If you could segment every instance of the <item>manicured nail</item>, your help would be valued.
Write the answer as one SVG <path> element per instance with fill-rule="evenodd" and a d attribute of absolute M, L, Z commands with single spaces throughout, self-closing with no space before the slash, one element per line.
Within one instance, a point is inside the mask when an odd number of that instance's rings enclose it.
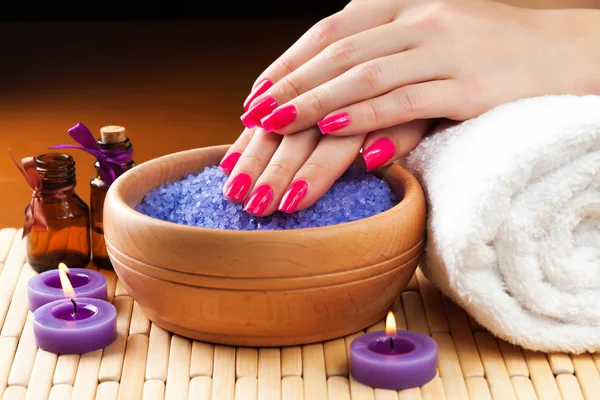
<path fill-rule="evenodd" d="M 239 152 L 234 152 L 230 154 L 220 163 L 219 167 L 223 170 L 229 175 L 235 166 L 241 155 L 241 153 Z"/>
<path fill-rule="evenodd" d="M 381 138 L 374 143 L 367 149 L 363 151 L 362 155 L 366 165 L 368 172 L 372 171 L 380 167 L 393 157 L 396 152 L 395 144 L 389 139 L 385 138 Z"/>
<path fill-rule="evenodd" d="M 248 128 L 253 128 L 260 124 L 261 119 L 270 114 L 277 106 L 277 102 L 275 98 L 271 97 L 266 97 L 242 115 L 241 119 L 244 125 Z"/>
<path fill-rule="evenodd" d="M 293 105 L 288 105 L 276 110 L 269 115 L 268 115 L 261 120 L 262 126 L 267 132 L 273 132 L 284 127 L 295 120 L 297 115 L 297 108 Z"/>
<path fill-rule="evenodd" d="M 255 216 L 261 216 L 264 212 L 268 206 L 272 198 L 273 190 L 271 186 L 267 184 L 263 184 L 256 189 L 251 195 L 244 208 L 244 210 L 251 214 Z"/>
<path fill-rule="evenodd" d="M 225 193 L 225 196 L 233 199 L 238 202 L 242 202 L 248 191 L 251 186 L 252 180 L 248 174 L 244 173 L 240 173 L 232 180 L 228 188 Z"/>
<path fill-rule="evenodd" d="M 306 196 L 308 185 L 305 180 L 297 180 L 290 185 L 288 189 L 285 193 L 277 210 L 290 214 L 294 212 L 298 206 L 301 200 Z"/>
<path fill-rule="evenodd" d="M 331 116 L 326 118 L 322 120 L 317 124 L 322 134 L 330 133 L 338 130 L 346 126 L 350 123 L 350 114 L 343 112 Z"/>
<path fill-rule="evenodd" d="M 273 86 L 273 82 L 268 79 L 266 79 L 263 81 L 258 85 L 256 87 L 249 95 L 244 102 L 243 106 L 245 111 L 248 111 L 249 107 L 253 100 L 264 93 L 270 88 Z"/>

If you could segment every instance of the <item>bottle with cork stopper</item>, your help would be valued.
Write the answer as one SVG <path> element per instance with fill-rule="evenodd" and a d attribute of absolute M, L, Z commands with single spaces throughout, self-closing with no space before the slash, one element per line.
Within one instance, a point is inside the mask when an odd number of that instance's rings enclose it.
<path fill-rule="evenodd" d="M 132 168 L 135 164 L 131 157 L 132 153 L 132 145 L 129 139 L 126 135 L 126 129 L 121 126 L 110 125 L 112 126 L 105 126 L 100 129 L 100 137 L 97 142 L 101 152 L 120 164 L 120 168 L 113 169 L 114 176 L 107 182 L 106 174 L 103 174 L 101 163 L 96 160 L 95 167 L 97 172 L 95 177 L 90 181 L 91 189 L 90 198 L 91 220 L 91 229 L 92 259 L 97 266 L 104 269 L 113 269 L 112 265 L 108 256 L 104 237 L 103 220 L 103 208 L 106 195 L 109 188 L 112 183 L 112 179 L 116 179 L 119 175 Z"/>

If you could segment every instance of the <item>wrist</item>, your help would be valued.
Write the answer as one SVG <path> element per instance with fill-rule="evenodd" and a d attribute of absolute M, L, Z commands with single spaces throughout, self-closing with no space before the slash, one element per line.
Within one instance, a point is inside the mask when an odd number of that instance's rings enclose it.
<path fill-rule="evenodd" d="M 539 10 L 534 11 L 537 20 L 542 28 L 549 33 L 549 50 L 556 53 L 557 66 L 560 71 L 557 75 L 557 83 L 561 85 L 561 92 L 579 95 L 593 94 L 600 95 L 600 40 L 600 10 L 584 9 L 570 9 L 568 10 Z"/>

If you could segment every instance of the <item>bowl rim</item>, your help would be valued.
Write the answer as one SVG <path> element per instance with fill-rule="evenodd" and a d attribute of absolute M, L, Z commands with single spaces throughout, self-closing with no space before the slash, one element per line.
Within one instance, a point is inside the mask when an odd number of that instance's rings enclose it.
<path fill-rule="evenodd" d="M 315 227 L 273 230 L 241 230 L 210 228 L 181 224 L 174 222 L 161 220 L 142 213 L 130 206 L 125 200 L 123 194 L 123 185 L 134 175 L 138 174 L 145 169 L 182 155 L 211 150 L 226 150 L 232 145 L 224 144 L 190 149 L 176 152 L 157 157 L 143 162 L 119 176 L 111 185 L 106 195 L 105 203 L 113 203 L 112 207 L 120 209 L 120 213 L 125 213 L 128 217 L 133 218 L 147 225 L 152 225 L 158 228 L 171 229 L 176 228 L 184 232 L 236 237 L 251 234 L 260 235 L 262 239 L 267 240 L 271 237 L 284 235 L 341 233 L 340 230 L 353 230 L 360 226 L 364 229 L 368 226 L 374 226 L 383 218 L 390 217 L 407 209 L 418 207 L 418 202 L 410 201 L 414 197 L 420 197 L 424 199 L 424 194 L 418 180 L 408 170 L 397 164 L 391 164 L 378 170 L 396 169 L 400 174 L 405 191 L 403 199 L 392 207 L 382 212 L 366 218 L 319 227 Z M 201 170 L 194 173 L 201 173 Z M 202 169 L 210 166 L 206 165 Z"/>

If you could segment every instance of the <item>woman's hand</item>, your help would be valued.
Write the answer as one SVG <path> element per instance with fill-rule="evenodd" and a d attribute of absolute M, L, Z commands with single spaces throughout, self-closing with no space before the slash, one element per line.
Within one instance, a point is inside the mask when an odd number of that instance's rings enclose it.
<path fill-rule="evenodd" d="M 245 106 L 250 108 L 241 118 L 247 127 L 262 126 L 267 130 L 286 135 L 307 129 L 318 123 L 323 133 L 335 135 L 360 135 L 417 119 L 444 118 L 463 120 L 475 117 L 497 105 L 521 98 L 547 94 L 589 94 L 586 78 L 597 73 L 599 66 L 590 62 L 589 53 L 593 37 L 582 37 L 578 26 L 566 25 L 566 20 L 573 20 L 570 11 L 540 11 L 513 7 L 487 0 L 358 0 L 354 0 L 342 11 L 317 23 L 260 76 Z"/>
<path fill-rule="evenodd" d="M 599 48 L 596 40 L 600 24 L 598 12 L 589 10 L 537 11 L 514 8 L 489 1 L 355 0 L 339 13 L 322 21 L 310 30 L 260 76 L 243 107 L 248 111 L 241 118 L 247 128 L 222 160 L 221 168 L 231 175 L 224 188 L 224 195 L 231 201 L 244 204 L 247 211 L 260 217 L 278 210 L 291 212 L 308 207 L 321 197 L 352 162 L 362 148 L 367 169 L 372 170 L 389 164 L 411 151 L 418 143 L 434 118 L 443 117 L 458 120 L 472 118 L 502 103 L 534 95 L 568 93 L 577 94 L 600 93 L 597 77 Z"/>
<path fill-rule="evenodd" d="M 362 155 L 370 171 L 376 165 L 386 165 L 406 154 L 418 143 L 430 122 L 425 120 L 418 120 L 403 125 L 392 127 L 366 135 L 356 135 L 341 137 L 323 136 L 316 127 L 296 134 L 283 136 L 259 128 L 246 129 L 228 151 L 220 165 L 230 176 L 224 187 L 223 192 L 226 198 L 235 203 L 245 203 L 244 210 L 256 216 L 263 216 L 271 214 L 277 210 L 288 213 L 309 207 L 328 191 L 331 186 L 355 160 L 361 148 L 365 148 Z"/>

